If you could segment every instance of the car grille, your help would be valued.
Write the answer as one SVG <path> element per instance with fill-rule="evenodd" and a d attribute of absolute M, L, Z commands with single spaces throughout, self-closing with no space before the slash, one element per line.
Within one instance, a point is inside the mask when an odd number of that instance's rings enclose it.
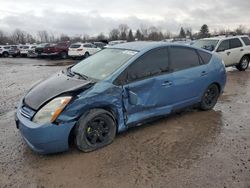
<path fill-rule="evenodd" d="M 25 117 L 26 118 L 30 119 L 31 120 L 35 113 L 36 112 L 32 109 L 24 105 L 24 106 L 21 107 L 20 111 L 21 115 Z"/>

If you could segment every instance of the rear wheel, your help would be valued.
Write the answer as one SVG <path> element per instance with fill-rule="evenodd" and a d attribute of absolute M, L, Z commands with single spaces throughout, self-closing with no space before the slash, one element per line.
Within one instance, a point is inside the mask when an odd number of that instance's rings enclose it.
<path fill-rule="evenodd" d="M 89 52 L 85 52 L 84 57 L 86 58 L 90 56 Z"/>
<path fill-rule="evenodd" d="M 200 109 L 203 110 L 209 110 L 214 109 L 212 108 L 216 105 L 219 95 L 219 89 L 217 85 L 215 84 L 213 84 L 209 86 L 206 90 L 203 95 L 202 100 L 200 104 Z"/>
<path fill-rule="evenodd" d="M 3 52 L 3 57 L 5 57 L 5 58 L 9 56 L 8 52 Z"/>
<path fill-rule="evenodd" d="M 108 111 L 101 109 L 94 109 L 87 113 L 88 114 L 82 116 L 77 123 L 75 130 L 75 143 L 78 149 L 85 152 L 89 152 L 100 148 L 105 146 L 109 144 L 114 140 L 116 133 L 116 124 L 112 116 Z"/>
<path fill-rule="evenodd" d="M 240 71 L 244 71 L 248 68 L 249 64 L 249 60 L 250 62 L 249 57 L 245 56 L 243 57 L 241 58 L 243 59 L 241 59 L 239 64 L 236 65 L 236 68 Z"/>

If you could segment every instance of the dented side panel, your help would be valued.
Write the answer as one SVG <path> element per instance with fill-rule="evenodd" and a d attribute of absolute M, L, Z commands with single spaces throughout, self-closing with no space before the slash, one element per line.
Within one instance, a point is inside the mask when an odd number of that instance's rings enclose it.
<path fill-rule="evenodd" d="M 121 132 L 127 129 L 127 126 L 125 125 L 122 101 L 122 91 L 123 93 L 122 87 L 119 87 L 107 82 L 99 82 L 101 83 L 96 83 L 93 87 L 79 94 L 75 100 L 69 105 L 66 108 L 63 112 L 58 118 L 58 121 L 67 122 L 73 121 L 77 120 L 80 116 L 86 113 L 91 109 L 96 108 L 102 108 L 107 109 L 112 111 L 116 118 L 118 126 L 118 132 Z"/>

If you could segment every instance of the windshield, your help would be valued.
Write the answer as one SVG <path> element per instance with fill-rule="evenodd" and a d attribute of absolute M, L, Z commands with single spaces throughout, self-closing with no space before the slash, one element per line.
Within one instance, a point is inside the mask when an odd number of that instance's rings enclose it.
<path fill-rule="evenodd" d="M 214 50 L 219 40 L 199 40 L 197 41 L 192 45 L 198 48 L 202 48 L 207 50 L 212 51 Z"/>
<path fill-rule="evenodd" d="M 75 72 L 93 79 L 102 80 L 108 77 L 109 76 L 120 67 L 124 64 L 132 57 L 137 53 L 136 51 L 119 49 L 105 49 L 101 51 L 90 57 L 85 59 L 76 65 L 71 68 L 71 72 Z"/>

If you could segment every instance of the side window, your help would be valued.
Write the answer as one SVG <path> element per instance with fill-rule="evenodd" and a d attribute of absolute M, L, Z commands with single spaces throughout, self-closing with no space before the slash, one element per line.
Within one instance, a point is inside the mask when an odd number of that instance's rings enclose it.
<path fill-rule="evenodd" d="M 91 45 L 89 44 L 85 44 L 84 47 L 89 48 L 91 48 Z"/>
<path fill-rule="evenodd" d="M 212 57 L 213 56 L 209 53 L 199 50 L 198 51 L 198 52 L 201 58 L 203 63 L 206 64 L 208 64 L 210 61 Z"/>
<path fill-rule="evenodd" d="M 171 59 L 171 70 L 176 71 L 186 69 L 192 67 L 194 67 L 200 65 L 200 59 L 198 55 L 194 49 L 182 47 L 171 47 L 170 51 Z"/>
<path fill-rule="evenodd" d="M 250 41 L 249 37 L 241 37 L 241 38 L 245 44 L 245 45 L 249 46 L 250 45 Z"/>
<path fill-rule="evenodd" d="M 144 55 L 140 57 L 134 62 L 120 75 L 116 81 L 116 83 L 120 85 L 143 79 L 146 78 L 158 75 L 165 73 L 169 71 L 169 66 L 168 49 L 166 48 L 163 48 L 159 49 L 155 49 L 145 53 Z"/>
<path fill-rule="evenodd" d="M 217 52 L 221 52 L 229 49 L 229 40 L 225 40 L 223 41 L 222 41 L 217 50 Z"/>
<path fill-rule="evenodd" d="M 241 42 L 238 38 L 233 38 L 235 39 L 230 39 L 230 49 L 242 47 L 242 43 Z"/>

